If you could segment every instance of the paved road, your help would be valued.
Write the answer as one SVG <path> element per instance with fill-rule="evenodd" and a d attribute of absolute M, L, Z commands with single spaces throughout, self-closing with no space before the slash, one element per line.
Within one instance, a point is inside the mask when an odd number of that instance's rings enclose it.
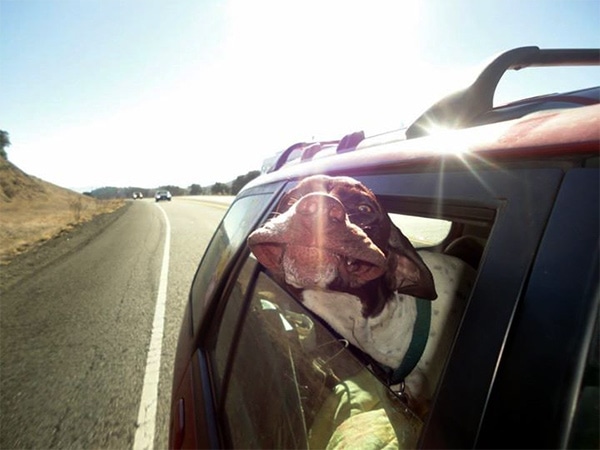
<path fill-rule="evenodd" d="M 151 335 L 168 220 L 171 229 L 166 304 L 158 391 L 155 448 L 166 448 L 173 358 L 183 309 L 194 272 L 215 228 L 225 213 L 225 205 L 213 202 L 174 198 L 171 202 L 136 201 L 117 219 L 78 250 L 70 252 L 12 286 L 0 297 L 0 448 L 133 448 L 147 355 Z"/>

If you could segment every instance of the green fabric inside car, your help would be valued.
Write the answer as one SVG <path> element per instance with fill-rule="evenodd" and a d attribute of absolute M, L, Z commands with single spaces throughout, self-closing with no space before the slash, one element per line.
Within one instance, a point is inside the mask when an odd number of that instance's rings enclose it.
<path fill-rule="evenodd" d="M 372 375 L 368 370 L 364 369 L 356 375 L 338 384 L 324 403 L 316 417 L 309 435 L 309 448 L 342 449 L 354 448 L 369 449 L 382 449 L 415 448 L 422 424 L 420 420 L 407 409 L 403 409 L 399 400 L 392 400 L 393 394 Z"/>

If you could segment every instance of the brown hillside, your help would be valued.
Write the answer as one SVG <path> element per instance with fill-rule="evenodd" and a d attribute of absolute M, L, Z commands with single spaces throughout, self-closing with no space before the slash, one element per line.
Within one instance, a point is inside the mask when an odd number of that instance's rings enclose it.
<path fill-rule="evenodd" d="M 15 255 L 34 248 L 51 238 L 68 231 L 100 214 L 114 211 L 124 205 L 123 200 L 98 200 L 52 184 L 27 174 L 8 161 L 0 157 L 0 264 L 6 264 Z"/>

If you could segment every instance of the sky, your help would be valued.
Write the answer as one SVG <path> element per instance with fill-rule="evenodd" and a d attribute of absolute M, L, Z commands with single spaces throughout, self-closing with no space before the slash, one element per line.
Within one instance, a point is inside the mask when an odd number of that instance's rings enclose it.
<path fill-rule="evenodd" d="M 403 127 L 439 98 L 468 83 L 481 65 L 497 53 L 516 47 L 534 45 L 544 48 L 600 48 L 600 0 L 452 0 L 358 1 L 298 0 L 0 0 L 0 129 L 8 132 L 12 145 L 6 149 L 10 161 L 29 174 L 61 186 L 82 191 L 105 186 L 153 188 L 166 185 L 184 187 L 226 182 L 261 167 L 263 160 L 299 141 L 340 139 L 345 134 L 361 130 L 370 135 Z M 496 92 L 495 103 L 551 92 L 559 92 L 600 84 L 599 68 L 535 69 L 505 74 Z"/>

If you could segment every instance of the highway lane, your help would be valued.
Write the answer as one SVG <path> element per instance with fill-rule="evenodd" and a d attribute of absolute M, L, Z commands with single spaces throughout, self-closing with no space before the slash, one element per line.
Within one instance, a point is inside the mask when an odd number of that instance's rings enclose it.
<path fill-rule="evenodd" d="M 158 395 L 155 448 L 166 448 L 173 357 L 183 309 L 194 272 L 202 254 L 226 208 L 221 205 L 175 198 L 172 202 L 155 203 L 151 200 L 133 202 L 125 213 L 83 248 L 60 259 L 4 292 L 0 301 L 0 448 L 129 448 L 133 446 L 156 300 L 165 239 L 166 220 L 159 208 L 164 210 L 171 226 L 167 294 Z"/>
<path fill-rule="evenodd" d="M 193 277 L 203 254 L 218 224 L 224 215 L 232 199 L 231 197 L 202 197 L 176 197 L 170 202 L 162 202 L 158 203 L 166 212 L 171 224 L 171 242 L 169 276 L 163 346 L 157 417 L 156 443 L 155 448 L 160 449 L 166 449 L 168 445 L 168 433 L 172 380 L 173 363 L 182 317 Z"/>

